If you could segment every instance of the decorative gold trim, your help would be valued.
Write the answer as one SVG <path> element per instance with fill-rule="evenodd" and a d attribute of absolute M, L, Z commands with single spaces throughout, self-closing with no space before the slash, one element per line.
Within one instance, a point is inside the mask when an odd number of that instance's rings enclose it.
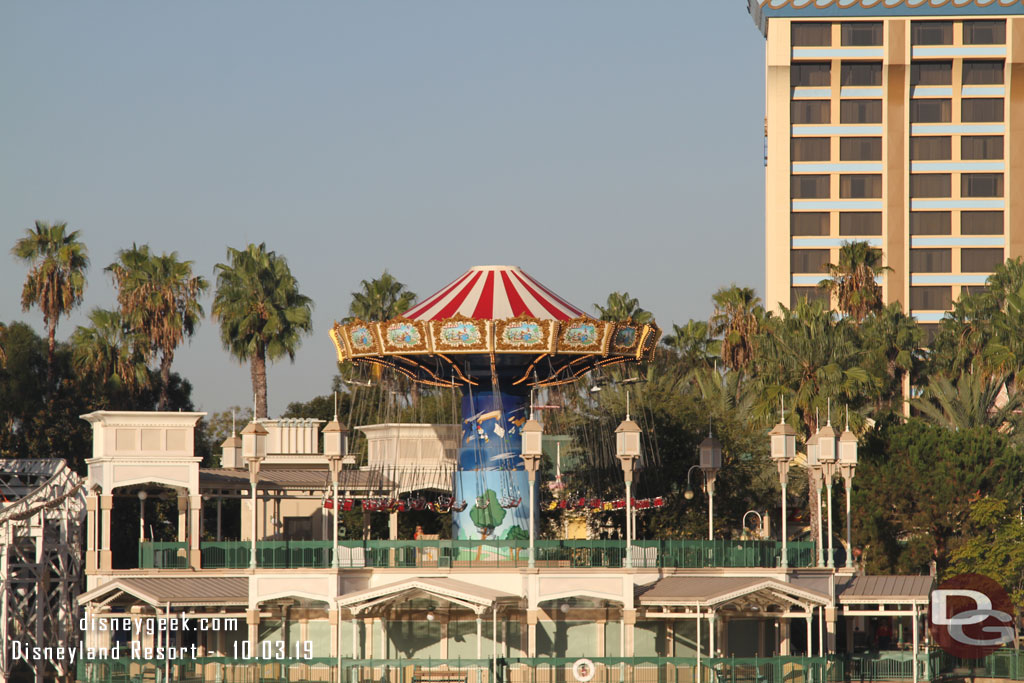
<path fill-rule="evenodd" d="M 494 347 L 497 352 L 520 353 L 535 354 L 539 352 L 553 353 L 555 347 L 556 335 L 556 321 L 539 319 L 529 316 L 521 315 L 515 318 L 498 320 L 494 321 Z M 539 337 L 532 341 L 524 341 L 512 339 L 506 339 L 506 334 L 513 328 L 528 325 L 536 325 Z"/>
<path fill-rule="evenodd" d="M 642 333 L 643 329 L 640 325 L 633 323 L 631 318 L 623 322 L 616 323 L 609 350 L 609 355 L 623 355 L 636 356 L 638 351 L 641 347 Z"/>
<path fill-rule="evenodd" d="M 607 352 L 608 331 L 613 325 L 605 321 L 601 321 L 587 316 L 582 316 L 560 322 L 557 340 L 557 352 L 568 354 L 602 354 Z M 584 325 L 593 326 L 593 335 L 591 338 L 585 331 L 582 335 L 574 332 Z"/>
<path fill-rule="evenodd" d="M 336 349 L 337 353 L 338 362 L 345 362 L 347 359 L 347 349 L 344 340 L 342 327 L 336 320 L 328 333 Z"/>
<path fill-rule="evenodd" d="M 491 326 L 491 321 L 483 319 L 474 319 L 458 315 L 447 319 L 430 321 L 430 331 L 433 348 L 436 352 L 459 353 L 483 353 L 492 351 Z M 443 331 L 450 325 L 469 325 L 476 330 L 478 340 L 460 341 L 453 342 L 443 338 Z"/>
<path fill-rule="evenodd" d="M 381 347 L 380 336 L 376 328 L 375 323 L 363 321 L 357 318 L 351 322 L 344 326 L 344 338 L 349 351 L 349 358 L 361 357 L 381 354 Z M 364 342 L 363 338 L 358 345 L 354 333 L 363 328 L 368 334 L 368 344 Z"/>
<path fill-rule="evenodd" d="M 410 319 L 401 316 L 389 320 L 376 323 L 383 353 L 395 355 L 414 354 L 423 354 L 430 353 L 429 343 L 430 335 L 427 324 L 423 321 Z M 389 331 L 394 327 L 402 326 L 407 325 L 413 328 L 414 333 L 418 336 L 418 342 L 397 342 L 389 338 Z"/>

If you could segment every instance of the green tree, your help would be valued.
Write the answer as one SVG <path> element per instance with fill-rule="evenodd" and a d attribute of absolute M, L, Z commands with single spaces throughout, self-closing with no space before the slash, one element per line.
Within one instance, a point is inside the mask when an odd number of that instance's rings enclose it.
<path fill-rule="evenodd" d="M 361 290 L 353 293 L 349 309 L 350 320 L 358 318 L 364 321 L 382 321 L 391 319 L 399 316 L 407 311 L 415 300 L 417 295 L 407 289 L 405 284 L 400 282 L 385 270 L 380 277 L 372 280 L 362 280 L 360 284 Z"/>
<path fill-rule="evenodd" d="M 116 388 L 123 388 L 130 392 L 147 387 L 150 379 L 146 361 L 146 340 L 129 328 L 118 312 L 97 308 L 89 313 L 90 326 L 78 326 L 70 339 L 73 366 L 80 375 L 93 377 Z"/>
<path fill-rule="evenodd" d="M 594 308 L 599 312 L 599 320 L 615 322 L 625 321 L 629 319 L 636 323 L 643 324 L 649 323 L 653 317 L 651 313 L 640 307 L 638 299 L 631 297 L 628 292 L 612 292 L 608 297 L 605 305 L 595 304 Z"/>
<path fill-rule="evenodd" d="M 871 312 L 862 321 L 859 329 L 863 354 L 860 365 L 882 381 L 876 406 L 876 413 L 881 413 L 886 407 L 893 409 L 896 403 L 902 404 L 902 387 L 904 378 L 923 364 L 922 331 L 913 318 L 904 314 L 900 303 L 893 303 L 885 307 Z"/>
<path fill-rule="evenodd" d="M 54 360 L 56 344 L 56 331 L 60 317 L 66 315 L 82 301 L 86 282 L 85 272 L 89 264 L 87 248 L 79 239 L 79 231 L 67 231 L 67 223 L 50 224 L 36 220 L 34 229 L 28 229 L 23 237 L 17 241 L 12 249 L 12 254 L 30 267 L 22 292 L 22 307 L 26 312 L 33 306 L 38 306 L 42 312 L 48 335 L 47 374 L 47 391 L 52 388 L 54 377 Z"/>
<path fill-rule="evenodd" d="M 487 539 L 502 522 L 507 514 L 505 509 L 501 507 L 497 494 L 492 489 L 487 489 L 470 511 L 470 517 L 481 534 L 481 539 Z"/>
<path fill-rule="evenodd" d="M 966 524 L 972 504 L 987 495 L 1006 500 L 1014 509 L 1020 505 L 1024 481 L 1024 453 L 1010 443 L 1007 437 L 991 427 L 977 427 L 955 431 L 913 418 L 906 422 L 887 421 L 865 434 L 860 451 L 860 461 L 854 483 L 855 541 L 863 547 L 866 573 L 913 573 L 927 571 L 930 562 L 935 559 L 940 570 L 945 570 L 955 549 L 970 537 L 971 532 Z"/>
<path fill-rule="evenodd" d="M 227 263 L 216 264 L 217 284 L 212 313 L 220 323 L 222 341 L 226 349 L 241 362 L 249 361 L 253 389 L 256 399 L 256 418 L 267 418 L 267 389 L 266 362 L 278 360 L 286 355 L 293 361 L 302 335 L 312 332 L 312 300 L 299 292 L 298 283 L 284 259 L 261 245 L 249 244 L 244 250 L 227 249 Z"/>
<path fill-rule="evenodd" d="M 733 286 L 720 289 L 712 296 L 714 304 L 714 311 L 709 321 L 714 335 L 721 339 L 720 354 L 724 364 L 730 369 L 744 373 L 749 370 L 754 359 L 756 338 L 763 324 L 765 316 L 760 300 L 755 294 L 753 288 Z"/>
<path fill-rule="evenodd" d="M 673 324 L 673 331 L 662 339 L 663 344 L 677 353 L 684 372 L 688 372 L 701 368 L 713 367 L 718 357 L 722 343 L 713 337 L 707 322 L 692 319 L 682 326 Z"/>
<path fill-rule="evenodd" d="M 1002 499 L 987 496 L 974 502 L 970 507 L 961 545 L 952 551 L 950 565 L 946 575 L 966 573 L 978 573 L 993 579 L 1009 591 L 1015 605 L 1024 604 L 1024 523 L 1019 516 L 1019 508 Z"/>
<path fill-rule="evenodd" d="M 881 265 L 881 250 L 873 248 L 865 241 L 844 241 L 839 252 L 839 265 L 828 264 L 830 279 L 822 280 L 819 286 L 835 295 L 839 310 L 852 318 L 858 324 L 871 312 L 883 308 L 881 287 L 875 281 L 876 276 L 892 269 Z"/>
<path fill-rule="evenodd" d="M 920 398 L 912 398 L 911 405 L 919 411 L 923 418 L 937 425 L 955 429 L 966 429 L 982 426 L 1008 429 L 1016 411 L 1021 407 L 1021 395 L 1017 393 L 1010 395 L 1002 405 L 996 405 L 1005 384 L 1005 376 L 990 377 L 979 374 L 962 373 L 955 382 L 940 373 L 931 377 Z"/>
<path fill-rule="evenodd" d="M 109 265 L 105 270 L 110 273 L 118 289 L 118 299 L 121 315 L 133 331 L 145 336 L 148 341 L 147 359 L 159 355 L 160 389 L 158 410 L 166 410 L 169 403 L 168 387 L 175 350 L 185 339 L 192 336 L 204 313 L 198 299 L 209 287 L 207 279 L 192 273 L 192 261 L 180 261 L 177 252 L 157 254 L 150 252 L 148 245 L 133 245 L 131 249 L 118 251 L 118 261 Z"/>

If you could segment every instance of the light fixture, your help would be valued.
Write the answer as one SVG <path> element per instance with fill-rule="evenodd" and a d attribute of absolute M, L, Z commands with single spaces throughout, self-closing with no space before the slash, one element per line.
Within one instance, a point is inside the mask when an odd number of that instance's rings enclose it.
<path fill-rule="evenodd" d="M 141 490 L 137 493 L 139 501 L 144 501 L 148 498 L 148 494 L 145 490 Z"/>
<path fill-rule="evenodd" d="M 426 619 L 431 622 L 435 620 L 435 615 L 433 609 L 431 609 L 427 612 Z"/>
<path fill-rule="evenodd" d="M 568 613 L 570 608 L 568 604 L 569 603 L 564 603 L 560 605 L 559 609 L 562 614 L 566 614 Z"/>

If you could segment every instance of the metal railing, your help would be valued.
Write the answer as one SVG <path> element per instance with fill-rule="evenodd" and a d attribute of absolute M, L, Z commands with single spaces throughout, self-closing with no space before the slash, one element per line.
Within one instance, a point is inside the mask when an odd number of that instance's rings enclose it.
<path fill-rule="evenodd" d="M 512 568 L 528 566 L 529 542 L 521 540 L 437 540 L 405 541 L 369 540 L 340 542 L 337 549 L 339 566 L 343 568 L 456 568 L 461 567 Z M 781 541 L 640 540 L 633 543 L 630 554 L 632 566 L 638 568 L 772 568 L 781 565 Z M 618 568 L 626 565 L 626 546 L 623 540 L 538 540 L 535 544 L 537 567 Z M 331 541 L 257 541 L 256 546 L 257 566 L 267 568 L 329 568 L 333 564 Z M 202 568 L 248 568 L 252 544 L 247 541 L 229 542 L 204 542 L 200 544 Z M 139 567 L 185 567 L 185 544 L 144 542 L 139 547 Z M 790 567 L 813 567 L 816 560 L 813 542 L 789 542 L 787 550 Z"/>

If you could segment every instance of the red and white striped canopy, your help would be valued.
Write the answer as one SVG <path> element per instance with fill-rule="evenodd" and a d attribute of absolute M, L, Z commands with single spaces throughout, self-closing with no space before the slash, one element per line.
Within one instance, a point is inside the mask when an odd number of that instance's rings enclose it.
<path fill-rule="evenodd" d="M 566 320 L 584 315 L 581 310 L 570 304 L 516 266 L 474 266 L 453 282 L 408 310 L 403 316 L 417 320 L 440 320 L 458 315 L 479 319 L 505 319 L 525 315 L 540 319 Z"/>

